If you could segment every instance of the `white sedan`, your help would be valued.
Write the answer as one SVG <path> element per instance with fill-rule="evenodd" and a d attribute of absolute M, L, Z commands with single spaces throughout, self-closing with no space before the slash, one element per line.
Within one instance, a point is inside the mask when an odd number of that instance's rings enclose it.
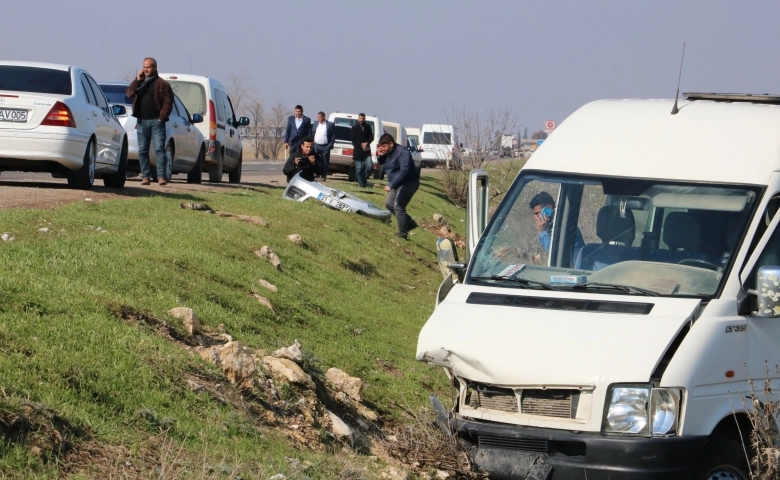
<path fill-rule="evenodd" d="M 106 187 L 124 187 L 126 173 L 128 144 L 127 136 L 97 84 L 89 73 L 80 67 L 42 63 L 1 61 L 0 66 L 0 171 L 48 172 L 57 178 L 66 178 L 70 187 L 82 189 L 92 188 L 95 178 L 102 178 Z"/>
<path fill-rule="evenodd" d="M 191 116 L 178 97 L 174 94 L 174 104 L 169 119 L 166 123 L 166 150 L 168 159 L 174 159 L 167 166 L 166 180 L 170 180 L 171 174 L 187 173 L 187 183 L 201 183 L 202 173 L 205 167 L 206 146 L 202 133 L 193 124 L 199 123 L 204 120 L 201 115 L 197 113 Z M 134 174 L 140 172 L 140 165 L 138 159 L 138 147 L 136 127 L 136 118 L 132 116 L 132 100 L 124 94 L 129 84 L 125 83 L 101 83 L 100 86 L 108 98 L 110 103 L 115 105 L 114 112 L 127 133 L 129 141 L 128 166 L 128 171 Z M 152 180 L 156 180 L 156 168 L 157 162 L 153 142 L 149 151 Z"/>

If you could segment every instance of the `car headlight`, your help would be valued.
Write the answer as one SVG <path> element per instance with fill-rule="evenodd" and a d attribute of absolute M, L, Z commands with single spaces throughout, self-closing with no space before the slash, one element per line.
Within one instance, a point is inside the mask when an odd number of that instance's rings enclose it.
<path fill-rule="evenodd" d="M 290 186 L 285 193 L 290 198 L 297 200 L 306 196 L 306 193 L 302 190 L 295 186 Z"/>
<path fill-rule="evenodd" d="M 648 385 L 619 385 L 610 387 L 607 398 L 609 402 L 605 414 L 603 429 L 605 433 L 618 433 L 640 435 L 668 435 L 676 433 L 680 408 L 681 389 L 652 388 Z"/>

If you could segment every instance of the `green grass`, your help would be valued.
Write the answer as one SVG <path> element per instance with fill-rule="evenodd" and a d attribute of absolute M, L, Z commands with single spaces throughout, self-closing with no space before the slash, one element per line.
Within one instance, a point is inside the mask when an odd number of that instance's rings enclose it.
<path fill-rule="evenodd" d="M 305 471 L 310 478 L 337 478 L 354 465 L 374 465 L 364 458 L 303 450 L 257 420 L 185 387 L 182 379 L 190 372 L 216 372 L 215 368 L 184 349 L 142 327 L 119 321 L 111 311 L 122 304 L 176 324 L 165 312 L 176 306 L 192 307 L 205 325 L 215 329 L 221 324 L 237 340 L 251 348 L 273 350 L 299 339 L 305 349 L 320 361 L 323 369 L 335 366 L 366 381 L 365 399 L 388 421 L 403 422 L 397 405 L 424 406 L 429 393 L 447 390 L 442 373 L 414 360 L 417 333 L 433 310 L 441 275 L 435 267 L 435 237 L 421 228 L 401 247 L 391 242 L 396 226 L 328 209 L 312 201 L 302 204 L 281 199 L 282 189 L 268 187 L 189 196 L 172 194 L 136 199 L 72 204 L 52 210 L 12 210 L 0 212 L 0 232 L 10 232 L 16 239 L 0 246 L 0 421 L 30 413 L 41 421 L 15 437 L 0 425 L 0 476 L 18 478 L 61 478 L 78 469 L 78 478 L 102 478 L 107 474 L 139 469 L 138 478 L 155 475 L 154 468 L 177 458 L 178 478 L 248 478 L 267 478 L 276 473 L 295 473 L 285 456 L 309 461 L 318 466 Z M 53 418 L 61 418 L 76 445 L 103 445 L 111 455 L 86 457 L 79 468 L 68 466 L 68 456 L 34 454 L 29 447 L 44 438 Z M 419 222 L 438 212 L 448 218 L 454 231 L 463 233 L 464 212 L 447 202 L 437 176 L 423 176 L 422 186 L 408 209 Z M 204 202 L 217 210 L 263 217 L 270 225 L 264 227 L 178 207 L 180 202 Z M 282 274 L 251 252 L 267 244 L 279 255 L 284 269 Z M 374 203 L 384 204 L 383 190 L 356 193 Z M 273 313 L 250 296 L 254 291 L 268 298 L 276 308 Z M 260 277 L 276 285 L 280 292 L 274 294 L 255 283 Z M 295 232 L 303 237 L 304 246 L 296 246 L 284 237 Z"/>

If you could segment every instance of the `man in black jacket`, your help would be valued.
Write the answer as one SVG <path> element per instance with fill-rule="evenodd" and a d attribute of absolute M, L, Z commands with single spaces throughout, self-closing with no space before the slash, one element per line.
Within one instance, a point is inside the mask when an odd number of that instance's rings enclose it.
<path fill-rule="evenodd" d="M 301 142 L 300 147 L 292 150 L 283 168 L 283 172 L 287 177 L 288 184 L 296 174 L 301 173 L 301 178 L 313 182 L 316 174 L 320 173 L 321 158 L 314 151 L 312 137 L 305 137 Z"/>
<path fill-rule="evenodd" d="M 419 187 L 420 183 L 420 171 L 413 161 L 410 152 L 405 147 L 397 145 L 390 134 L 385 133 L 380 137 L 377 147 L 378 162 L 384 166 L 388 181 L 388 186 L 383 187 L 388 194 L 385 205 L 397 218 L 398 228 L 397 237 L 407 239 L 409 231 L 417 227 L 416 222 L 406 213 L 406 208 Z"/>
<path fill-rule="evenodd" d="M 365 122 L 366 115 L 363 113 L 358 114 L 358 124 L 354 125 L 351 130 L 351 138 L 353 146 L 353 158 L 355 165 L 357 182 L 361 188 L 367 188 L 367 180 L 373 167 L 370 146 L 374 137 L 374 133 L 370 125 Z"/>

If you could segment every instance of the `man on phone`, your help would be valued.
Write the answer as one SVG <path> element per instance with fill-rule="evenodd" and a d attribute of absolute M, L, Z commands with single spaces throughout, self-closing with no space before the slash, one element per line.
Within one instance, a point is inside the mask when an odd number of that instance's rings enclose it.
<path fill-rule="evenodd" d="M 542 191 L 534 196 L 529 203 L 529 207 L 531 208 L 536 228 L 539 241 L 545 252 L 549 252 L 551 240 L 550 233 L 552 229 L 555 210 L 555 202 L 553 198 L 549 193 Z M 577 228 L 574 240 L 574 245 L 573 258 L 576 259 L 579 252 L 585 244 L 579 228 Z"/>
<path fill-rule="evenodd" d="M 167 184 L 166 164 L 173 159 L 167 159 L 165 146 L 166 136 L 165 124 L 168 120 L 173 104 L 173 92 L 169 83 L 158 76 L 157 63 L 154 58 L 148 57 L 143 60 L 143 67 L 128 87 L 125 94 L 132 99 L 133 116 L 137 119 L 137 126 L 138 154 L 142 177 L 141 185 L 150 185 L 150 163 L 149 154 L 150 144 L 154 142 L 158 183 L 162 186 Z"/>
<path fill-rule="evenodd" d="M 303 138 L 299 148 L 292 150 L 283 168 L 283 172 L 287 177 L 288 184 L 296 174 L 300 173 L 302 179 L 313 182 L 316 174 L 320 174 L 320 167 L 322 163 L 322 159 L 314 150 L 314 140 L 310 137 Z"/>

